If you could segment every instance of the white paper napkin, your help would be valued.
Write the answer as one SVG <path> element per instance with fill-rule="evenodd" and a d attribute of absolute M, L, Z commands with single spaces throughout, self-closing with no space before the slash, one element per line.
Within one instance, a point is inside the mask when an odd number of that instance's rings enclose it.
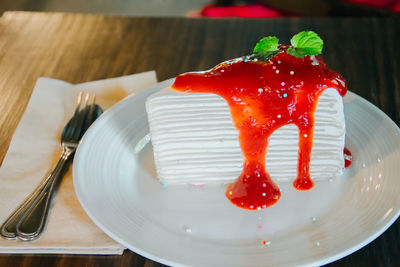
<path fill-rule="evenodd" d="M 137 93 L 156 83 L 156 73 L 152 71 L 138 74 L 74 85 L 62 81 L 46 78 L 39 78 L 33 91 L 30 101 L 13 137 L 7 154 L 0 169 L 0 225 L 9 215 L 55 166 L 61 152 L 60 139 L 61 132 L 65 124 L 73 114 L 79 90 L 96 92 L 96 102 L 105 110 L 129 94 Z M 74 191 L 72 180 L 71 170 L 70 169 L 61 182 L 53 207 L 50 212 L 47 225 L 41 237 L 34 241 L 25 241 L 0 239 L 0 253 L 52 253 L 75 254 L 122 254 L 124 247 L 114 241 L 105 234 L 93 223 L 80 206 Z"/>

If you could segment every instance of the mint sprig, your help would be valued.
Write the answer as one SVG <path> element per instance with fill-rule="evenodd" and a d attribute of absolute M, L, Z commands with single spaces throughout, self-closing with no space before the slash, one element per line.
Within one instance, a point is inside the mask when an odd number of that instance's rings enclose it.
<path fill-rule="evenodd" d="M 315 32 L 311 31 L 303 31 L 291 37 L 290 43 L 293 46 L 287 49 L 286 53 L 292 55 L 296 57 L 301 57 L 321 54 L 323 46 L 323 41 Z M 256 45 L 253 50 L 254 55 L 249 57 L 263 60 L 267 60 L 269 59 L 279 52 L 279 39 L 274 36 L 269 36 L 261 39 Z"/>
<path fill-rule="evenodd" d="M 253 52 L 257 57 L 262 58 L 267 58 L 274 54 L 278 51 L 279 40 L 277 37 L 273 36 L 268 36 L 270 37 L 265 37 L 260 40 L 256 45 L 253 50 Z"/>
<path fill-rule="evenodd" d="M 313 55 L 317 55 L 322 53 L 323 43 L 323 41 L 315 32 L 311 31 L 303 31 L 291 37 L 291 45 L 295 48 L 289 48 L 287 49 L 287 53 L 296 57 L 301 57 Z"/>
<path fill-rule="evenodd" d="M 277 37 L 273 36 L 268 36 L 270 37 L 265 37 L 260 40 L 256 45 L 253 50 L 254 53 L 258 53 L 273 52 L 278 50 L 279 39 Z"/>

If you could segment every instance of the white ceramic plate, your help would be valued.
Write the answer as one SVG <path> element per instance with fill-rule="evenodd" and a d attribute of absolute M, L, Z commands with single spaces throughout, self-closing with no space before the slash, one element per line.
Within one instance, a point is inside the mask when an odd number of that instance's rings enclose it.
<path fill-rule="evenodd" d="M 75 190 L 82 206 L 94 222 L 113 239 L 135 252 L 153 260 L 169 265 L 211 266 L 318 265 L 325 264 L 345 256 L 364 246 L 377 237 L 395 221 L 400 211 L 400 178 L 400 130 L 381 110 L 350 91 L 345 98 L 345 113 L 347 129 L 346 145 L 353 153 L 354 161 L 341 178 L 334 181 L 320 182 L 310 191 L 296 191 L 291 184 L 281 184 L 282 197 L 275 206 L 259 211 L 249 211 L 234 207 L 224 196 L 224 186 L 162 186 L 156 179 L 151 142 L 149 142 L 147 118 L 144 105 L 147 96 L 171 84 L 170 80 L 161 83 L 135 96 L 127 98 L 113 107 L 97 120 L 84 137 L 75 157 L 73 172 Z"/>

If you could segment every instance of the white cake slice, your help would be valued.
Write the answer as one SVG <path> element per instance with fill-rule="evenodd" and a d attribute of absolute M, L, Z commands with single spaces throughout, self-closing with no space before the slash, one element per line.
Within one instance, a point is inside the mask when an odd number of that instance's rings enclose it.
<path fill-rule="evenodd" d="M 228 183 L 234 181 L 242 171 L 243 161 L 238 139 L 238 132 L 233 124 L 228 106 L 224 99 L 215 94 L 181 93 L 170 88 L 166 88 L 148 98 L 146 104 L 156 167 L 159 180 L 166 184 L 192 184 L 215 183 Z M 310 166 L 310 175 L 314 181 L 331 179 L 341 175 L 344 165 L 343 153 L 345 134 L 345 124 L 342 98 L 335 89 L 327 89 L 320 95 L 315 114 L 314 138 Z M 298 130 L 295 125 L 291 124 L 277 130 L 271 135 L 267 149 L 266 168 L 274 182 L 291 182 L 296 178 L 297 172 L 298 142 Z"/>

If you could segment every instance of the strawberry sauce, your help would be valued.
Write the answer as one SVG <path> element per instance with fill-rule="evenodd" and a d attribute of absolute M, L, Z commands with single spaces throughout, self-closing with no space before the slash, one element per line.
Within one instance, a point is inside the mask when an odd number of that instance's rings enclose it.
<path fill-rule="evenodd" d="M 234 124 L 239 132 L 239 140 L 244 160 L 243 170 L 237 180 L 228 186 L 226 193 L 227 198 L 234 204 L 239 207 L 252 210 L 265 208 L 274 204 L 279 200 L 281 194 L 279 188 L 272 180 L 266 169 L 265 164 L 269 137 L 276 130 L 284 125 L 295 124 L 299 130 L 299 142 L 297 176 L 292 183 L 297 190 L 310 190 L 313 186 L 313 182 L 310 177 L 310 161 L 313 139 L 314 114 L 319 96 L 326 88 L 335 88 L 343 97 L 347 91 L 344 80 L 339 74 L 327 68 L 321 56 L 306 56 L 302 58 L 297 58 L 286 53 L 286 47 L 280 47 L 280 52 L 270 59 L 265 61 L 259 61 L 244 57 L 224 62 L 208 71 L 187 73 L 178 76 L 172 87 L 176 90 L 187 93 L 214 93 L 224 98 L 228 103 Z"/>
<path fill-rule="evenodd" d="M 350 167 L 350 166 L 352 163 L 353 157 L 351 151 L 347 148 L 345 147 L 343 152 L 344 156 L 344 163 L 345 161 L 344 167 L 346 168 Z"/>

